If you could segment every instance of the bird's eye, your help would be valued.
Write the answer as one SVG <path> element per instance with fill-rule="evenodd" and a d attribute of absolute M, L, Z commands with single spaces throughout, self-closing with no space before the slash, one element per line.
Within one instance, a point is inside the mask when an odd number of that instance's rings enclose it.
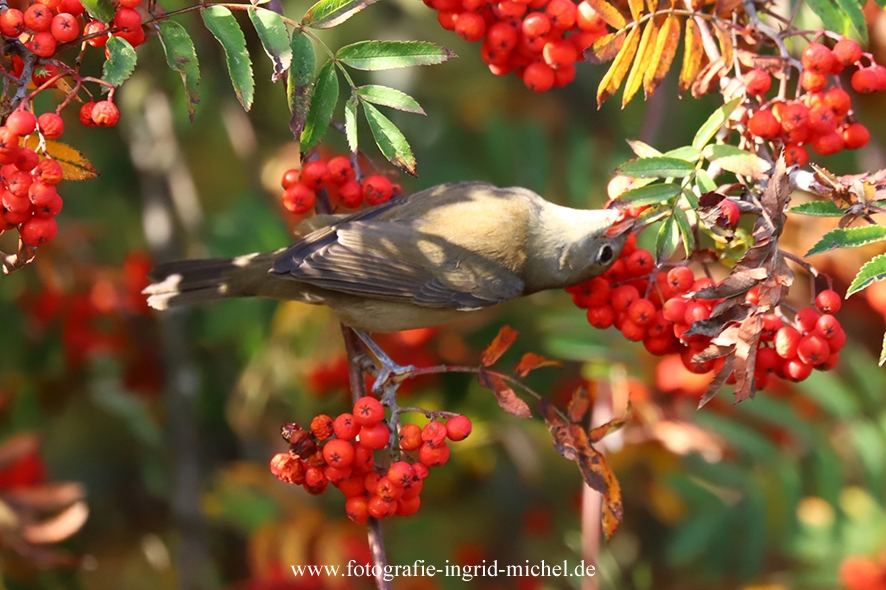
<path fill-rule="evenodd" d="M 598 251 L 597 256 L 597 264 L 605 264 L 611 261 L 614 255 L 613 250 L 611 246 L 605 243 Z"/>

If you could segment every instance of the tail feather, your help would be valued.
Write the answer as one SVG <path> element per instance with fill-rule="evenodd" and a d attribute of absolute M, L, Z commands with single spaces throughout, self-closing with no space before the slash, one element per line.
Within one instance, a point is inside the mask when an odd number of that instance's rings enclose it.
<path fill-rule="evenodd" d="M 280 251 L 223 259 L 183 260 L 160 264 L 149 273 L 149 278 L 154 282 L 142 292 L 148 296 L 147 301 L 150 307 L 158 310 L 233 297 L 259 296 L 265 294 L 269 282 L 281 280 L 267 274 Z"/>

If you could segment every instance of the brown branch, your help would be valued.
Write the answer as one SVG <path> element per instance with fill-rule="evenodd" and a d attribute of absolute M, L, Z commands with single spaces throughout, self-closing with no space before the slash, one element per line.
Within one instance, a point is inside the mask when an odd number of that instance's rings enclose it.
<path fill-rule="evenodd" d="M 19 247 L 17 253 L 13 254 L 6 254 L 0 250 L 0 264 L 2 264 L 2 271 L 4 275 L 8 275 L 33 261 L 36 253 L 36 249 L 26 245 L 19 239 Z"/>

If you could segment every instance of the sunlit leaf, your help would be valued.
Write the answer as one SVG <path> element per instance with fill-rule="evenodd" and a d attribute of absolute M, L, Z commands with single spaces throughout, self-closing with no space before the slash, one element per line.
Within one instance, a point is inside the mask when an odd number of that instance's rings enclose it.
<path fill-rule="evenodd" d="M 690 222 L 685 211 L 679 207 L 675 207 L 673 216 L 676 220 L 686 252 L 688 253 L 693 251 L 695 247 L 695 241 Z"/>
<path fill-rule="evenodd" d="M 634 27 L 628 34 L 624 44 L 598 86 L 597 95 L 597 101 L 598 107 L 616 92 L 620 86 L 631 65 L 633 59 L 638 47 L 640 38 L 640 32 L 638 27 Z"/>
<path fill-rule="evenodd" d="M 518 377 L 522 378 L 527 376 L 531 371 L 541 367 L 552 366 L 560 367 L 562 365 L 559 361 L 548 359 L 532 352 L 526 352 L 515 367 L 514 374 Z"/>
<path fill-rule="evenodd" d="M 481 364 L 485 367 L 490 367 L 495 364 L 514 342 L 518 336 L 518 332 L 505 324 L 499 331 L 494 339 L 484 350 L 481 356 Z"/>
<path fill-rule="evenodd" d="M 612 26 L 615 30 L 620 30 L 624 28 L 626 24 L 626 20 L 619 10 L 606 0 L 587 0 L 591 6 L 608 25 Z"/>
<path fill-rule="evenodd" d="M 584 54 L 586 58 L 590 63 L 601 64 L 612 60 L 621 51 L 628 33 L 624 31 L 619 31 L 615 33 L 608 34 L 596 40 L 590 49 L 586 50 Z"/>
<path fill-rule="evenodd" d="M 364 85 L 356 88 L 357 95 L 364 100 L 378 105 L 385 106 L 408 112 L 425 115 L 425 112 L 416 100 L 407 94 L 393 88 L 379 85 Z"/>
<path fill-rule="evenodd" d="M 314 87 L 314 73 L 316 57 L 311 40 L 304 34 L 300 32 L 295 32 L 291 40 L 292 62 L 288 73 L 287 94 L 288 105 L 291 113 L 290 124 L 290 129 L 297 140 L 301 138 L 309 111 Z"/>
<path fill-rule="evenodd" d="M 717 185 L 710 176 L 703 168 L 697 171 L 695 179 L 696 179 L 698 186 L 702 193 L 717 191 L 718 186 Z"/>
<path fill-rule="evenodd" d="M 328 127 L 339 96 L 339 87 L 337 74 L 333 60 L 328 60 L 318 72 L 310 102 L 310 106 L 301 137 L 301 151 L 306 152 L 316 145 L 325 133 Z"/>
<path fill-rule="evenodd" d="M 650 157 L 662 155 L 660 151 L 653 147 L 639 140 L 627 140 L 627 142 L 636 156 L 640 158 Z"/>
<path fill-rule="evenodd" d="M 624 108 L 637 92 L 641 85 L 646 74 L 651 69 L 655 69 L 651 60 L 657 43 L 657 37 L 659 29 L 654 19 L 649 19 L 642 33 L 636 55 L 624 86 L 622 102 L 622 108 Z"/>
<path fill-rule="evenodd" d="M 701 152 L 697 149 L 691 146 L 682 146 L 668 151 L 660 155 L 667 157 L 679 159 L 693 164 L 694 166 L 702 156 Z"/>
<path fill-rule="evenodd" d="M 107 40 L 106 47 L 106 51 L 108 56 L 102 68 L 102 79 L 107 82 L 115 86 L 120 86 L 129 78 L 135 69 L 137 58 L 136 52 L 130 43 L 121 37 L 117 36 L 112 36 Z"/>
<path fill-rule="evenodd" d="M 656 238 L 656 260 L 666 260 L 671 257 L 678 247 L 680 240 L 680 234 L 675 217 L 673 215 L 666 218 L 660 228 Z"/>
<path fill-rule="evenodd" d="M 627 191 L 618 198 L 618 202 L 624 201 L 636 206 L 656 204 L 665 202 L 681 193 L 683 189 L 679 186 L 674 184 L 665 184 L 657 183 Z"/>
<path fill-rule="evenodd" d="M 167 63 L 170 68 L 180 74 L 182 79 L 188 104 L 189 118 L 193 120 L 196 108 L 200 101 L 199 83 L 200 79 L 199 64 L 193 42 L 184 27 L 171 20 L 163 20 L 158 23 L 160 40 L 163 47 Z"/>
<path fill-rule="evenodd" d="M 660 29 L 651 62 L 653 66 L 647 70 L 644 79 L 644 94 L 646 98 L 652 95 L 665 77 L 671 66 L 680 42 L 680 18 L 675 15 L 669 15 Z"/>
<path fill-rule="evenodd" d="M 883 280 L 886 276 L 886 254 L 881 254 L 868 261 L 860 270 L 848 288 L 846 296 L 847 298 L 853 294 L 859 292 L 875 282 Z"/>
<path fill-rule="evenodd" d="M 845 211 L 832 201 L 810 201 L 796 206 L 789 209 L 788 212 L 812 216 L 829 217 L 840 217 L 844 215 Z"/>
<path fill-rule="evenodd" d="M 617 173 L 634 177 L 647 178 L 651 177 L 666 178 L 670 177 L 679 178 L 688 176 L 695 171 L 695 165 L 686 161 L 662 156 L 643 158 L 632 160 L 623 164 L 617 168 Z"/>
<path fill-rule="evenodd" d="M 884 333 L 884 337 L 882 346 L 881 351 L 878 362 L 879 366 L 883 366 L 886 362 L 886 333 Z"/>
<path fill-rule="evenodd" d="M 857 0 L 835 0 L 844 19 L 844 34 L 861 39 L 862 43 L 866 44 L 868 40 L 867 25 L 864 13 L 862 9 L 864 5 Z"/>
<path fill-rule="evenodd" d="M 692 18 L 688 18 L 684 38 L 684 52 L 683 61 L 679 78 L 679 94 L 682 95 L 685 91 L 691 87 L 701 70 L 704 53 L 703 42 L 698 25 Z"/>
<path fill-rule="evenodd" d="M 271 10 L 250 6 L 247 10 L 248 15 L 255 28 L 264 49 L 271 60 L 273 65 L 272 81 L 276 82 L 282 77 L 290 66 L 292 59 L 292 51 L 287 30 L 281 15 Z"/>
<path fill-rule="evenodd" d="M 806 257 L 840 248 L 858 247 L 886 240 L 886 227 L 878 225 L 870 225 L 866 226 L 845 228 L 837 228 L 830 231 L 822 237 L 820 241 L 813 246 L 805 255 Z"/>
<path fill-rule="evenodd" d="M 378 0 L 320 0 L 309 9 L 305 14 L 302 20 L 303 25 L 308 27 L 322 29 L 334 27 L 344 22 L 368 6 L 376 2 Z"/>
<path fill-rule="evenodd" d="M 705 157 L 727 171 L 746 176 L 756 180 L 761 179 L 767 176 L 772 167 L 770 162 L 756 155 L 729 145 L 716 145 L 708 144 L 703 151 Z"/>
<path fill-rule="evenodd" d="M 359 101 L 356 95 L 352 94 L 346 102 L 344 111 L 345 115 L 345 133 L 349 148 L 351 152 L 356 152 L 358 148 L 358 132 L 357 113 L 359 106 Z"/>
<path fill-rule="evenodd" d="M 384 156 L 397 167 L 414 176 L 416 163 L 412 150 L 402 132 L 372 104 L 363 101 L 364 113 L 375 141 Z"/>
<path fill-rule="evenodd" d="M 238 23 L 229 9 L 215 4 L 201 10 L 203 20 L 207 28 L 222 46 L 225 53 L 227 66 L 235 93 L 240 103 L 247 111 L 251 108 L 254 96 L 254 84 L 251 61 L 246 46 L 245 37 Z"/>
<path fill-rule="evenodd" d="M 700 150 L 704 148 L 713 138 L 731 114 L 741 101 L 741 97 L 738 97 L 723 105 L 714 111 L 705 123 L 698 130 L 692 142 L 692 146 Z"/>
<path fill-rule="evenodd" d="M 422 65 L 432 65 L 441 63 L 453 58 L 455 54 L 445 48 L 430 42 L 418 41 L 388 41 L 368 40 L 341 47 L 336 54 L 336 58 L 347 66 L 362 70 L 381 70 Z"/>
<path fill-rule="evenodd" d="M 721 56 L 725 64 L 730 65 L 733 63 L 734 53 L 734 44 L 732 38 L 732 27 L 728 27 L 718 21 L 714 21 L 713 29 L 719 43 Z"/>
<path fill-rule="evenodd" d="M 638 21 L 644 12 L 644 0 L 628 0 L 629 9 L 632 17 L 634 21 Z"/>
<path fill-rule="evenodd" d="M 59 163 L 62 167 L 64 180 L 76 181 L 89 180 L 99 176 L 98 172 L 89 160 L 84 157 L 80 152 L 68 145 L 60 142 L 48 140 L 45 143 L 45 148 L 48 155 Z M 27 146 L 32 149 L 37 149 L 39 142 L 39 138 L 33 133 L 28 139 Z"/>

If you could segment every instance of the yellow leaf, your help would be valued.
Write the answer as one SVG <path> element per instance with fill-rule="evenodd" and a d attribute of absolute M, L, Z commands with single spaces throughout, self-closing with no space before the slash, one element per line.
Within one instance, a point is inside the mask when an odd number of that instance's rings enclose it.
<path fill-rule="evenodd" d="M 650 19 L 643 31 L 640 41 L 635 60 L 626 81 L 622 101 L 622 109 L 633 98 L 640 86 L 646 74 L 651 69 L 655 69 L 651 60 L 656 44 L 659 28 L 654 19 Z"/>
<path fill-rule="evenodd" d="M 605 22 L 617 30 L 623 29 L 626 25 L 626 21 L 623 15 L 611 4 L 606 0 L 587 0 L 588 4 L 598 13 Z"/>
<path fill-rule="evenodd" d="M 45 143 L 45 154 L 58 161 L 62 168 L 64 180 L 75 181 L 90 180 L 98 177 L 99 173 L 95 168 L 80 152 L 68 145 L 60 142 L 47 140 Z M 31 135 L 28 140 L 27 146 L 31 149 L 36 149 L 40 139 L 35 135 Z"/>
<path fill-rule="evenodd" d="M 618 32 L 609 34 L 604 36 L 595 41 L 589 53 L 589 62 L 597 64 L 601 64 L 611 60 L 618 54 L 624 44 L 625 39 L 627 35 L 624 30 Z"/>
<path fill-rule="evenodd" d="M 605 75 L 598 86 L 597 97 L 598 108 L 603 102 L 614 94 L 620 86 L 636 53 L 640 38 L 640 34 L 639 27 L 634 27 L 628 34 L 624 44 Z"/>
<path fill-rule="evenodd" d="M 701 69 L 702 59 L 704 56 L 703 44 L 698 25 L 691 17 L 687 21 L 684 44 L 684 56 L 679 81 L 679 94 L 683 94 L 692 84 L 698 75 Z"/>
<path fill-rule="evenodd" d="M 657 88 L 668 72 L 675 56 L 680 40 L 680 18 L 672 14 L 664 22 L 659 33 L 651 61 L 653 67 L 646 70 L 644 81 L 644 95 L 647 99 Z"/>
<path fill-rule="evenodd" d="M 638 21 L 644 12 L 644 0 L 629 0 L 629 6 L 632 17 L 634 21 Z"/>
<path fill-rule="evenodd" d="M 723 59 L 724 63 L 727 68 L 733 68 L 734 45 L 731 30 L 729 29 L 718 21 L 714 21 L 714 31 L 719 42 L 720 46 L 721 55 Z"/>

